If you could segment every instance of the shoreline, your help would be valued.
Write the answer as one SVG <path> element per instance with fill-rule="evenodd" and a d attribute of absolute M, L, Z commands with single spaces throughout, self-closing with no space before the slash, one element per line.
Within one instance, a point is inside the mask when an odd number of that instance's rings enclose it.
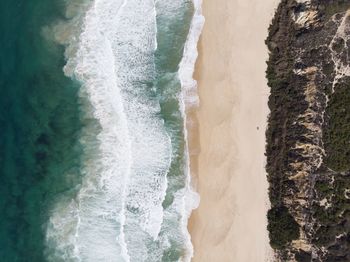
<path fill-rule="evenodd" d="M 267 103 L 269 92 L 265 75 L 268 52 L 264 42 L 267 36 L 268 28 L 279 0 L 270 0 L 263 3 L 257 0 L 248 3 L 243 0 L 236 0 L 228 3 L 224 0 L 212 1 L 204 0 L 202 6 L 203 14 L 206 20 L 198 46 L 199 56 L 196 64 L 194 77 L 198 82 L 199 108 L 190 108 L 187 112 L 188 122 L 187 122 L 190 156 L 190 164 L 193 186 L 200 195 L 201 199 L 199 207 L 192 212 L 188 226 L 194 248 L 194 262 L 217 261 L 258 261 L 269 261 L 273 253 L 269 245 L 266 214 L 269 207 L 268 194 L 268 186 L 265 169 L 265 132 L 267 123 L 268 109 Z"/>

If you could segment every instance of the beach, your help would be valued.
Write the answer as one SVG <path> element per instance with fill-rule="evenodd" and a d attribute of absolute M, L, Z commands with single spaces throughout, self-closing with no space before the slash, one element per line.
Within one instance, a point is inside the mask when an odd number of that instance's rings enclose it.
<path fill-rule="evenodd" d="M 199 53 L 194 77 L 198 82 L 198 89 L 200 104 L 198 108 L 188 112 L 189 145 L 191 158 L 191 170 L 193 186 L 199 194 L 201 199 L 198 209 L 194 210 L 189 221 L 189 229 L 194 247 L 194 262 L 232 261 L 237 262 L 272 261 L 273 253 L 269 245 L 266 214 L 269 207 L 268 194 L 268 184 L 265 171 L 265 132 L 267 123 L 268 109 L 267 103 L 269 92 L 265 77 L 266 63 L 268 52 L 264 42 L 278 0 L 261 1 L 257 0 L 218 0 L 214 1 L 204 0 L 202 8 L 206 21 L 198 47 Z"/>

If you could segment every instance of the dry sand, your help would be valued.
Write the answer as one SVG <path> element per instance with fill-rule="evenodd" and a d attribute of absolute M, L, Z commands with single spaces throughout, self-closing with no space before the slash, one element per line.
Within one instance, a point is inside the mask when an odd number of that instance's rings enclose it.
<path fill-rule="evenodd" d="M 196 66 L 195 78 L 198 82 L 200 106 L 195 112 L 189 112 L 190 118 L 196 122 L 191 124 L 190 133 L 191 169 L 195 186 L 201 197 L 199 208 L 194 211 L 189 222 L 189 228 L 194 246 L 194 262 L 267 262 L 272 253 L 268 243 L 267 222 L 266 215 L 268 208 L 267 183 L 265 171 L 265 131 L 268 112 L 267 102 L 269 90 L 266 83 L 265 74 L 268 53 L 264 41 L 267 36 L 267 29 L 279 0 L 203 0 L 203 11 L 206 21 L 199 45 L 199 56 Z"/>

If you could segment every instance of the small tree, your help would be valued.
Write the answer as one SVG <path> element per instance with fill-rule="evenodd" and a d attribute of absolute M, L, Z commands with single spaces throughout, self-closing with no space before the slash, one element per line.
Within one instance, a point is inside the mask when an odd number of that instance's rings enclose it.
<path fill-rule="evenodd" d="M 299 230 L 299 226 L 285 206 L 276 206 L 268 211 L 268 229 L 270 237 L 270 242 L 271 246 L 275 249 L 281 249 L 285 247 L 289 243 L 293 240 L 298 239 L 300 234 Z"/>

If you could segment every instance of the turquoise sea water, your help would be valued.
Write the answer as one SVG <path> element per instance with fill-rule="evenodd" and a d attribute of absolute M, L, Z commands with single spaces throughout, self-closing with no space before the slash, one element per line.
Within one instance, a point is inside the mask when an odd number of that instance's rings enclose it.
<path fill-rule="evenodd" d="M 78 174 L 80 165 L 79 160 L 80 150 L 77 138 L 82 127 L 80 120 L 79 103 L 77 95 L 79 85 L 64 75 L 62 69 L 65 63 L 63 54 L 64 48 L 52 42 L 45 41 L 41 34 L 41 27 L 62 18 L 64 8 L 61 1 L 36 0 L 32 1 L 15 0 L 13 1 L 1 1 L 0 6 L 1 31 L 0 46 L 1 51 L 0 60 L 0 86 L 1 90 L 0 103 L 0 219 L 0 253 L 1 261 L 45 261 L 43 256 L 45 232 L 43 226 L 48 217 L 47 213 L 48 207 L 58 194 L 72 190 L 79 181 L 79 176 L 74 176 L 69 182 L 62 175 L 62 171 L 73 170 Z"/>
<path fill-rule="evenodd" d="M 189 181 L 184 109 L 185 105 L 184 90 L 194 88 L 191 77 L 196 54 L 190 52 L 195 45 L 202 22 L 195 5 L 189 0 L 142 0 L 50 1 L 46 0 L 20 1 L 1 1 L 1 58 L 0 165 L 1 169 L 0 198 L 0 261 L 188 261 L 192 253 L 189 237 L 186 227 L 188 215 L 196 200 L 196 195 L 190 190 Z M 188 32 L 196 34 L 191 39 Z"/>

